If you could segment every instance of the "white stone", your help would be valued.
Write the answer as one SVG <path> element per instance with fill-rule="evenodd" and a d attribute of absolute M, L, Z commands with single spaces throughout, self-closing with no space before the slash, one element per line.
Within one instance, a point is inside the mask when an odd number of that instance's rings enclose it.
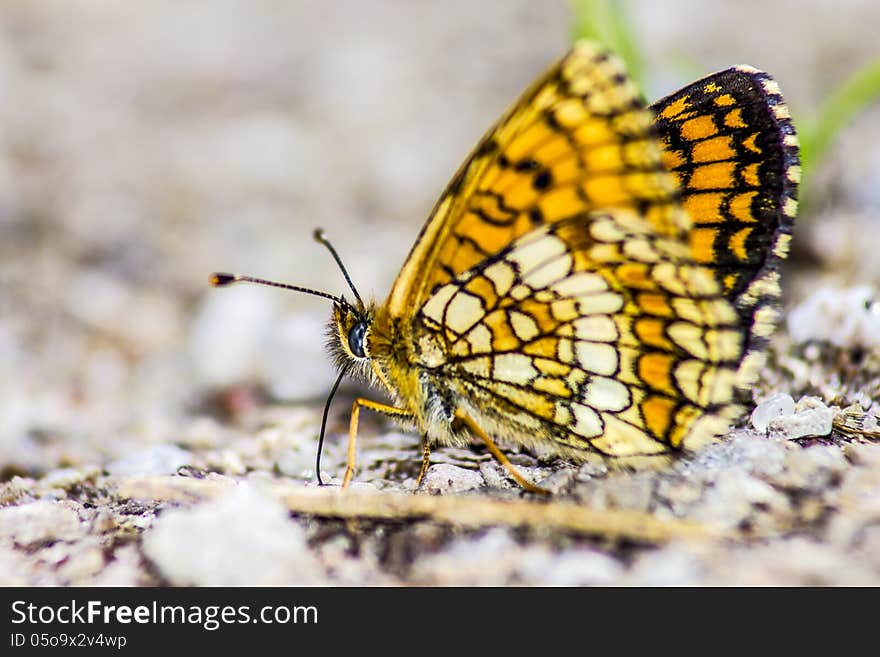
<path fill-rule="evenodd" d="M 69 503 L 40 500 L 32 503 L 7 507 L 0 509 L 0 540 L 10 540 L 18 545 L 29 545 L 54 541 L 71 541 L 83 537 L 86 533 L 87 529 Z"/>
<path fill-rule="evenodd" d="M 174 445 L 164 444 L 159 444 L 109 463 L 105 467 L 106 471 L 112 475 L 168 475 L 176 473 L 179 468 L 190 463 L 192 459 L 192 454 Z"/>
<path fill-rule="evenodd" d="M 63 468 L 51 471 L 46 474 L 40 482 L 44 487 L 65 489 L 82 482 L 89 478 L 100 474 L 100 469 L 90 466 L 81 468 Z"/>
<path fill-rule="evenodd" d="M 484 481 L 480 472 L 455 466 L 450 464 L 439 463 L 431 466 L 427 471 L 421 485 L 420 490 L 433 494 L 444 494 L 461 492 L 478 488 L 484 485 Z"/>
<path fill-rule="evenodd" d="M 318 562 L 308 549 L 305 530 L 291 520 L 286 509 L 279 502 L 243 483 L 224 497 L 193 507 L 164 511 L 143 538 L 143 551 L 165 578 L 175 585 L 220 586 L 313 585 L 325 582 L 325 576 Z"/>
<path fill-rule="evenodd" d="M 776 418 L 793 415 L 795 411 L 795 404 L 793 398 L 786 393 L 776 393 L 768 399 L 758 404 L 753 411 L 751 415 L 751 423 L 756 430 L 763 433 L 767 432 L 770 422 Z"/>
<path fill-rule="evenodd" d="M 140 584 L 143 577 L 141 570 L 141 557 L 135 545 L 124 545 L 113 552 L 112 556 L 106 566 L 87 583 L 91 586 L 112 586 L 116 587 L 129 586 L 136 586 Z"/>
<path fill-rule="evenodd" d="M 834 415 L 834 411 L 816 398 L 806 397 L 799 401 L 794 414 L 778 417 L 770 422 L 769 429 L 772 434 L 791 440 L 811 436 L 825 436 L 831 434 Z"/>

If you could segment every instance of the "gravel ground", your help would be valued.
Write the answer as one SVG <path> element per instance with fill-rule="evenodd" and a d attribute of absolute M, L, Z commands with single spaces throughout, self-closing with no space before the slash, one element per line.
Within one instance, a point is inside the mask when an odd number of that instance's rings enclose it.
<path fill-rule="evenodd" d="M 567 46 L 571 23 L 566 4 L 517 1 L 414 3 L 382 1 L 325 3 L 275 1 L 194 3 L 9 0 L 0 6 L 0 477 L 0 584 L 48 585 L 257 584 L 379 585 L 634 584 L 879 585 L 880 581 L 880 306 L 876 295 L 880 266 L 873 250 L 880 220 L 880 106 L 869 109 L 846 130 L 810 183 L 810 204 L 798 220 L 794 255 L 784 276 L 786 315 L 755 397 L 757 412 L 723 440 L 664 468 L 634 472 L 598 461 L 575 467 L 538 454 L 512 453 L 520 470 L 554 492 L 555 511 L 542 515 L 483 449 L 436 449 L 420 495 L 412 495 L 420 461 L 419 438 L 363 415 L 356 482 L 348 501 L 315 485 L 314 458 L 322 405 L 334 375 L 321 347 L 328 306 L 311 297 L 255 288 L 210 290 L 206 278 L 213 269 L 240 271 L 340 292 L 344 284 L 326 253 L 310 239 L 312 227 L 324 226 L 360 287 L 383 298 L 438 193 L 474 142 L 512 99 Z M 631 2 L 649 63 L 648 95 L 659 96 L 708 71 L 747 62 L 775 74 L 800 126 L 839 80 L 877 54 L 873 27 L 880 22 L 880 7 L 851 2 L 773 3 L 719 1 L 694 16 L 687 2 Z M 345 386 L 334 404 L 321 467 L 336 484 L 345 467 L 347 412 L 357 388 Z"/>

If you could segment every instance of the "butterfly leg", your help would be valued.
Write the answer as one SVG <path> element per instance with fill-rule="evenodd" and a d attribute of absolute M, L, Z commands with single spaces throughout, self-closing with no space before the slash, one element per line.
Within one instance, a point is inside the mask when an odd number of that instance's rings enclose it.
<path fill-rule="evenodd" d="M 533 484 L 524 478 L 488 435 L 476 422 L 469 414 L 459 408 L 455 412 L 455 420 L 465 425 L 470 431 L 484 442 L 494 457 L 503 465 L 514 480 L 523 488 L 531 493 L 549 494 L 549 492 Z"/>
<path fill-rule="evenodd" d="M 430 458 L 431 450 L 429 441 L 427 436 L 425 436 L 423 444 L 423 457 L 421 466 L 416 483 L 416 487 L 419 488 L 430 464 Z"/>
<path fill-rule="evenodd" d="M 408 419 L 413 417 L 408 411 L 389 405 L 362 398 L 357 398 L 353 403 L 350 423 L 347 466 L 344 474 L 342 487 L 347 488 L 350 483 L 354 471 L 356 454 L 355 451 L 355 446 L 359 420 L 359 414 L 362 407 L 393 418 Z"/>

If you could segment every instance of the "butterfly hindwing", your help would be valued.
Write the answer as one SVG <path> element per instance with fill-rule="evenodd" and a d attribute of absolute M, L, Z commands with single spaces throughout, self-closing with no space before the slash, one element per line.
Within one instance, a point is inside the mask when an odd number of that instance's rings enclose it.
<path fill-rule="evenodd" d="M 491 400 L 468 409 L 473 416 L 526 433 L 523 440 L 540 435 L 560 448 L 626 456 L 656 454 L 717 434 L 742 410 L 734 401 L 738 367 L 744 346 L 736 314 L 709 273 L 690 262 L 686 249 L 677 241 L 658 236 L 649 224 L 629 209 L 583 214 L 533 230 L 436 291 L 419 315 L 420 331 L 434 335 L 445 360 L 431 363 L 431 375 L 462 400 Z"/>
<path fill-rule="evenodd" d="M 774 306 L 779 298 L 778 267 L 787 254 L 797 205 L 796 200 L 800 171 L 797 142 L 790 115 L 775 81 L 767 74 L 745 65 L 716 73 L 695 82 L 652 105 L 664 150 L 663 161 L 679 180 L 683 204 L 694 223 L 688 235 L 694 259 L 711 270 L 740 313 L 743 326 L 749 330 L 749 343 L 753 350 L 762 346 L 776 322 Z"/>

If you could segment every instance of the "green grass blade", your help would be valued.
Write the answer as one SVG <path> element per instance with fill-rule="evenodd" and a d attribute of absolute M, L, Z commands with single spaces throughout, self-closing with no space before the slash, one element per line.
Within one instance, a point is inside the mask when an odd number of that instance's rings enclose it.
<path fill-rule="evenodd" d="M 613 50 L 625 63 L 629 75 L 641 89 L 642 87 L 644 72 L 643 58 L 625 2 L 621 0 L 570 0 L 574 17 L 573 24 L 573 39 L 588 38 L 596 41 Z"/>
<path fill-rule="evenodd" d="M 805 177 L 821 162 L 836 137 L 857 115 L 873 102 L 880 100 L 880 58 L 852 74 L 827 97 L 811 120 L 803 120 L 799 127 L 799 138 L 801 146 L 802 167 Z"/>

